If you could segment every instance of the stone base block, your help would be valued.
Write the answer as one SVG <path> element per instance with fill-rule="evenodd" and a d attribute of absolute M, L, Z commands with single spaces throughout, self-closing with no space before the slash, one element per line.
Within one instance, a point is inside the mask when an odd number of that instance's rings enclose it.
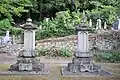
<path fill-rule="evenodd" d="M 40 62 L 40 59 L 34 58 L 23 58 L 21 57 L 17 59 L 17 63 L 29 63 L 36 64 Z"/>
<path fill-rule="evenodd" d="M 36 57 L 37 56 L 35 50 L 31 51 L 22 50 L 19 52 L 19 56 L 18 57 L 28 58 L 32 57 Z"/>
<path fill-rule="evenodd" d="M 49 70 L 49 66 L 42 63 L 38 63 L 38 64 L 32 64 L 30 67 L 28 64 L 27 65 L 25 65 L 22 63 L 21 64 L 23 64 L 21 67 L 20 63 L 16 63 L 16 64 L 10 66 L 10 68 L 8 69 L 9 71 L 26 71 L 26 72 L 32 72 L 32 71 L 39 72 L 39 71 L 46 71 L 46 70 Z M 27 66 L 28 65 L 28 66 Z"/>
<path fill-rule="evenodd" d="M 75 73 L 78 72 L 91 72 L 100 71 L 101 66 L 92 64 L 82 64 L 84 65 L 78 64 L 68 63 L 68 67 L 67 65 L 68 71 L 70 71 Z"/>
<path fill-rule="evenodd" d="M 109 72 L 103 70 L 91 72 L 84 72 L 76 71 L 78 72 L 69 71 L 68 67 L 62 67 L 61 69 L 63 77 L 64 76 L 68 76 L 77 75 L 83 77 L 90 77 L 103 76 L 112 76 L 113 74 Z"/>
<path fill-rule="evenodd" d="M 73 64 L 75 65 L 88 64 L 92 64 L 93 62 L 92 58 L 91 57 L 87 58 L 85 57 L 86 58 L 82 57 L 84 58 L 78 58 L 74 57 L 72 61 Z"/>
<path fill-rule="evenodd" d="M 7 70 L 9 71 L 0 72 L 0 75 L 45 75 L 49 74 L 49 73 L 50 69 L 49 71 L 50 67 L 46 64 L 41 63 L 39 64 L 33 64 L 32 66 L 32 70 L 19 70 L 19 64 L 15 63 L 17 64 L 11 65 L 11 67 Z"/>
<path fill-rule="evenodd" d="M 68 70 L 74 72 L 91 72 L 98 71 L 100 68 L 100 66 L 95 65 L 94 66 L 93 61 L 91 57 L 84 57 L 78 58 L 74 57 L 72 61 L 72 63 L 68 63 Z"/>
<path fill-rule="evenodd" d="M 81 57 L 92 57 L 92 54 L 89 52 L 82 52 L 76 51 L 74 55 L 74 56 L 78 58 Z"/>
<path fill-rule="evenodd" d="M 43 71 L 37 71 L 39 72 L 33 71 L 30 72 L 26 71 L 0 71 L 0 75 L 48 75 L 49 74 L 49 70 L 45 70 Z"/>

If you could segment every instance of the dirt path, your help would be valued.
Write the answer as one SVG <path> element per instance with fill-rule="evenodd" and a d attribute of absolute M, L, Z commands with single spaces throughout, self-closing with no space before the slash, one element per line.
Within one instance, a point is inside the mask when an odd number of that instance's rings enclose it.
<path fill-rule="evenodd" d="M 50 73 L 48 77 L 48 80 L 61 80 L 59 79 L 61 74 L 60 73 L 60 69 L 56 66 L 51 66 Z"/>

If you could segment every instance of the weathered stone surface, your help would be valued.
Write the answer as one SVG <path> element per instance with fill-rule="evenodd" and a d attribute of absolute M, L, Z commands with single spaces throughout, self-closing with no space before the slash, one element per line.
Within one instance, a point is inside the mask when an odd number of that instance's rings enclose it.
<path fill-rule="evenodd" d="M 93 55 L 89 52 L 84 52 L 76 51 L 74 55 L 74 56 L 79 58 L 80 57 L 91 57 Z"/>
<path fill-rule="evenodd" d="M 15 64 L 10 66 L 9 71 L 38 71 L 36 72 L 43 71 L 45 68 L 45 64 L 38 62 L 35 61 L 34 63 L 28 63 L 22 62 L 18 62 Z M 24 61 L 24 60 L 23 59 L 23 61 Z M 31 60 L 31 62 L 32 62 L 32 61 Z"/>
<path fill-rule="evenodd" d="M 12 71 L 19 70 L 19 66 L 17 62 L 16 64 L 11 65 L 9 69 L 7 70 Z"/>
<path fill-rule="evenodd" d="M 49 70 L 44 71 L 46 70 L 42 71 L 37 71 L 39 72 L 34 71 L 28 72 L 30 71 L 4 71 L 0 72 L 0 75 L 30 75 L 28 76 L 33 75 L 40 75 L 38 76 L 43 75 L 48 75 L 49 74 Z"/>
<path fill-rule="evenodd" d="M 66 67 L 62 67 L 61 71 L 62 69 L 62 75 L 64 76 L 68 76 L 69 74 L 69 76 L 73 75 L 84 76 L 86 77 L 86 75 L 92 77 L 101 76 L 99 77 L 104 76 L 112 76 L 113 74 L 109 72 L 103 70 L 91 72 L 76 72 L 72 71 L 74 72 L 68 70 L 68 68 Z"/>
<path fill-rule="evenodd" d="M 87 72 L 85 71 L 90 72 L 94 72 L 94 71 L 96 68 L 93 63 L 92 60 L 92 58 L 88 57 L 90 58 L 83 58 L 85 57 L 79 58 L 75 58 L 77 57 L 73 58 L 72 63 L 69 63 L 68 66 L 68 70 L 71 71 L 75 72 L 73 71 L 78 72 L 76 71 L 81 72 Z"/>
<path fill-rule="evenodd" d="M 114 51 L 118 50 L 116 51 L 120 50 L 120 31 L 114 31 L 108 30 L 110 31 L 100 32 L 102 33 L 97 33 L 89 34 L 89 50 L 93 49 L 93 47 L 95 47 L 99 49 L 100 50 Z M 57 38 L 53 38 L 41 40 L 37 41 L 37 48 L 44 48 L 42 47 L 49 49 L 54 46 L 54 48 L 60 49 L 62 47 L 67 47 L 65 46 L 69 47 L 70 50 L 74 52 L 75 50 L 76 52 L 77 37 L 76 35 L 72 35 L 70 36 L 63 37 Z"/>
<path fill-rule="evenodd" d="M 32 71 L 33 70 L 32 67 L 33 64 L 31 63 L 19 63 L 19 71 Z"/>
<path fill-rule="evenodd" d="M 19 57 L 36 57 L 36 53 L 35 50 L 31 51 L 23 50 L 21 50 L 19 54 Z"/>

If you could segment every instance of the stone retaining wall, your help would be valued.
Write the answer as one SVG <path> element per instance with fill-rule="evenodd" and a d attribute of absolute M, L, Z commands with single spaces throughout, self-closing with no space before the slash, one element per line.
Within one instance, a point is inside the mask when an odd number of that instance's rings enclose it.
<path fill-rule="evenodd" d="M 90 49 L 90 50 L 94 47 L 98 48 L 100 50 L 108 50 L 106 51 L 111 50 L 120 50 L 119 45 L 120 47 L 120 31 L 103 31 L 105 32 L 94 34 L 90 34 L 89 37 L 90 45 L 89 43 Z M 74 51 L 76 48 L 77 41 L 77 37 L 76 35 L 72 35 L 70 36 L 57 38 L 53 38 L 42 40 L 37 41 L 37 48 L 49 48 L 53 47 L 56 48 L 67 47 L 72 50 Z"/>
<path fill-rule="evenodd" d="M 116 51 L 120 50 L 120 31 L 108 31 L 110 32 L 106 32 L 96 35 L 98 36 L 94 36 L 96 37 L 95 41 L 96 43 L 96 47 L 100 49 L 101 50 L 105 50 Z"/>
<path fill-rule="evenodd" d="M 120 51 L 120 31 L 108 31 L 104 32 L 95 34 L 90 34 L 89 37 L 90 45 L 89 43 L 90 49 L 90 50 L 94 48 L 92 47 L 95 47 L 100 50 L 103 51 L 111 51 L 115 52 L 116 51 Z M 76 48 L 77 44 L 76 46 L 77 42 L 77 37 L 76 35 L 72 35 L 70 36 L 55 38 L 51 38 L 42 40 L 36 41 L 37 45 L 36 46 L 37 49 L 44 49 L 42 48 L 47 49 L 55 49 L 53 48 L 59 49 L 68 47 L 66 48 L 71 50 L 69 51 L 73 51 L 74 52 Z M 8 46 L 10 47 L 0 48 L 1 49 L 0 52 L 4 52 L 4 51 L 8 53 L 17 55 L 17 52 L 19 52 L 19 50 L 23 49 L 23 43 L 22 45 L 20 44 L 16 44 L 12 45 Z M 19 39 L 18 42 L 20 42 Z"/>

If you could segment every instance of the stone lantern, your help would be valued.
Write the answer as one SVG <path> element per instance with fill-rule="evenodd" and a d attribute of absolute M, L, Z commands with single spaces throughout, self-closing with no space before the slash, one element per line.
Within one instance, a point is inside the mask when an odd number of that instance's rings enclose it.
<path fill-rule="evenodd" d="M 24 46 L 23 50 L 19 52 L 19 54 L 18 58 L 17 63 L 11 66 L 9 70 L 13 72 L 14 71 L 20 72 L 17 74 L 22 74 L 20 73 L 24 74 L 27 73 L 25 74 L 29 74 L 29 72 L 36 72 L 34 73 L 30 73 L 33 74 L 48 74 L 48 70 L 45 66 L 45 64 L 41 63 L 40 62 L 40 61 L 37 57 L 35 49 L 35 30 L 38 28 L 33 24 L 32 23 L 32 19 L 28 18 L 25 24 L 24 24 L 20 27 L 24 29 Z"/>
<path fill-rule="evenodd" d="M 93 72 L 94 67 L 93 66 L 92 56 L 90 52 L 89 51 L 89 42 L 88 31 L 90 31 L 92 30 L 88 28 L 84 21 L 82 21 L 81 24 L 80 24 L 76 27 L 77 35 L 77 48 L 75 53 L 74 54 L 75 57 L 73 58 L 72 63 L 68 63 L 68 70 L 75 73 L 76 72 Z"/>

